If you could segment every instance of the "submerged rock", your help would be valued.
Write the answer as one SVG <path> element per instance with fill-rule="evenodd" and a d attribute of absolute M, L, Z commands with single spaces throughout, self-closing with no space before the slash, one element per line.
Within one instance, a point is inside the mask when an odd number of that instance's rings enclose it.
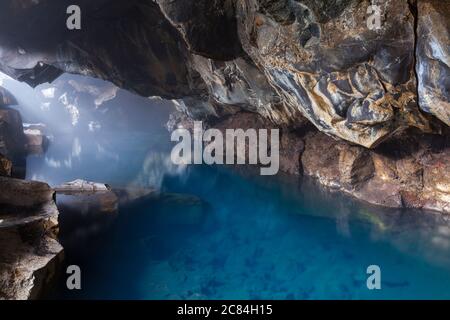
<path fill-rule="evenodd" d="M 53 199 L 54 193 L 47 184 L 39 182 L 32 182 L 8 178 L 0 177 L 0 187 L 2 191 L 0 197 L 0 299 L 35 299 L 41 297 L 52 285 L 55 280 L 63 258 L 63 249 L 57 240 L 58 226 L 58 211 Z"/>
<path fill-rule="evenodd" d="M 67 207 L 71 211 L 75 211 L 84 216 L 89 215 L 89 213 L 113 214 L 117 213 L 118 207 L 118 198 L 113 191 L 109 191 L 81 192 L 64 192 L 59 195 L 60 191 L 57 191 L 58 206 L 62 206 Z"/>

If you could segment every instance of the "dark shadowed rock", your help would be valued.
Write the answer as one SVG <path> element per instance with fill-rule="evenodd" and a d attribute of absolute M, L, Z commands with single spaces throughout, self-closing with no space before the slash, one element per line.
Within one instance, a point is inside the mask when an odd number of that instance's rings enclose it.
<path fill-rule="evenodd" d="M 188 115 L 197 119 L 218 118 L 243 110 L 257 112 L 270 121 L 294 130 L 306 117 L 322 132 L 371 149 L 401 130 L 414 126 L 427 133 L 439 133 L 441 128 L 436 119 L 421 112 L 420 108 L 435 115 L 448 124 L 448 82 L 448 26 L 448 1 L 426 1 L 386 0 L 381 7 L 381 28 L 370 28 L 367 22 L 369 1 L 349 0 L 320 1 L 316 0 L 289 1 L 285 0 L 245 0 L 236 2 L 229 0 L 172 1 L 160 0 L 155 3 L 142 0 L 118 1 L 112 0 L 80 1 L 84 17 L 82 30 L 73 33 L 57 25 L 65 25 L 65 9 L 70 1 L 31 3 L 24 7 L 20 1 L 8 0 L 0 8 L 8 23 L 0 26 L 0 44 L 4 50 L 0 58 L 0 69 L 15 78 L 33 85 L 53 80 L 62 72 L 80 73 L 112 81 L 118 86 L 146 96 L 155 95 L 173 99 L 185 99 L 180 104 Z M 29 19 L 51 15 L 53 19 Z"/>
<path fill-rule="evenodd" d="M 22 123 L 22 119 L 20 113 L 16 110 L 9 108 L 4 107 L 0 107 L 0 153 L 12 159 L 19 157 L 25 154 L 25 144 L 26 142 Z"/>
<path fill-rule="evenodd" d="M 77 73 L 109 80 L 118 86 L 145 96 L 155 95 L 169 98 L 189 96 L 198 93 L 196 78 L 186 64 L 188 51 L 181 36 L 165 17 L 156 3 L 150 1 L 136 0 L 127 1 L 105 0 L 94 1 L 84 0 L 76 2 L 83 10 L 83 25 L 81 30 L 74 32 L 66 28 L 66 8 L 73 3 L 69 0 L 32 2 L 26 9 L 17 4 L 17 0 L 9 0 L 0 3 L 0 42 L 3 50 L 0 55 L 0 70 L 16 79 L 26 82 L 33 86 L 54 80 L 64 72 Z"/>
<path fill-rule="evenodd" d="M 218 60 L 231 60 L 243 54 L 238 36 L 236 19 L 234 7 L 234 1 L 230 0 L 157 0 L 161 10 L 169 21 L 179 30 L 189 49 L 192 53 Z"/>

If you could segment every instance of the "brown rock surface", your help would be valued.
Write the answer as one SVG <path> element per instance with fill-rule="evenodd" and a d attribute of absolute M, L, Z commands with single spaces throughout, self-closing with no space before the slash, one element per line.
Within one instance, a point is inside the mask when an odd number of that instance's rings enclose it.
<path fill-rule="evenodd" d="M 434 115 L 449 126 L 450 124 L 450 18 L 450 2 L 445 0 L 417 0 L 417 12 L 418 16 L 417 27 L 417 66 L 419 104 L 421 109 Z"/>
<path fill-rule="evenodd" d="M 10 178 L 0 177 L 0 187 L 2 191 L 0 198 L 0 299 L 35 299 L 40 297 L 48 290 L 55 279 L 63 257 L 63 249 L 56 239 L 58 230 L 58 212 L 53 197 L 53 192 L 47 184 L 36 182 L 28 182 Z"/>

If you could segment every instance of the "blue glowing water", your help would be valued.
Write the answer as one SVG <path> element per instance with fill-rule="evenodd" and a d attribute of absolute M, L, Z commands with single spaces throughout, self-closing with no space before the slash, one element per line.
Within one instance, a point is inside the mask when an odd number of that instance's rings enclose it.
<path fill-rule="evenodd" d="M 193 166 L 184 170 L 173 168 L 167 160 L 168 147 L 158 145 L 168 137 L 126 132 L 122 137 L 103 135 L 80 137 L 57 137 L 44 156 L 33 156 L 28 159 L 28 177 L 46 181 L 53 185 L 78 178 L 109 183 L 113 186 L 122 187 L 131 183 L 145 187 L 156 186 L 164 192 L 161 197 L 123 206 L 113 223 L 89 238 L 89 244 L 64 241 L 64 227 L 60 235 L 66 248 L 66 263 L 80 265 L 82 270 L 82 291 L 69 292 L 64 286 L 64 277 L 53 298 L 107 299 L 380 299 L 405 298 L 417 299 L 450 298 L 450 225 L 445 216 L 410 210 L 388 210 L 365 205 L 341 194 L 328 192 L 307 179 L 244 175 L 229 168 Z M 381 267 L 381 290 L 368 290 L 366 269 L 370 264 Z"/>

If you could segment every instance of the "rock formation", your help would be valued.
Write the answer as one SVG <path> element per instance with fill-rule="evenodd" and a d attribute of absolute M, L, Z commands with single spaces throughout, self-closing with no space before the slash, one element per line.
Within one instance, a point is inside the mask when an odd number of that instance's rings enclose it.
<path fill-rule="evenodd" d="M 448 163 L 449 87 L 449 42 L 450 0 L 381 0 L 376 3 L 366 0 L 184 0 L 78 1 L 83 19 L 81 31 L 65 29 L 67 7 L 72 1 L 28 1 L 6 0 L 0 6 L 0 71 L 33 86 L 56 79 L 63 71 L 97 77 L 144 96 L 158 96 L 173 100 L 181 115 L 171 117 L 172 127 L 185 118 L 205 120 L 211 124 L 238 122 L 249 112 L 258 115 L 264 124 L 283 128 L 282 143 L 287 157 L 282 157 L 282 166 L 292 173 L 301 172 L 315 176 L 325 184 L 335 186 L 371 202 L 380 203 L 382 195 L 393 192 L 382 204 L 389 205 L 434 208 L 446 211 L 449 190 L 447 182 L 434 180 L 446 175 L 446 167 L 436 163 Z M 373 200 L 362 195 L 365 188 L 372 191 Z M 311 130 L 308 123 L 312 124 L 319 132 Z"/>
<path fill-rule="evenodd" d="M 10 178 L 0 177 L 0 205 L 2 209 L 0 213 L 0 299 L 35 299 L 41 297 L 56 278 L 63 256 L 63 249 L 56 239 L 58 230 L 58 211 L 53 198 L 54 192 L 46 183 L 24 181 Z"/>
<path fill-rule="evenodd" d="M 124 2 L 103 0 L 95 2 L 79 1 L 84 13 L 83 29 L 73 32 L 64 27 L 66 1 L 20 4 L 13 0 L 3 3 L 2 14 L 8 14 L 7 24 L 2 29 L 2 47 L 6 48 L 0 58 L 0 69 L 15 78 L 34 85 L 52 80 L 63 72 L 74 72 L 110 80 L 117 85 L 146 96 L 157 95 L 166 98 L 186 98 L 188 109 L 202 108 L 202 115 L 220 116 L 230 108 L 255 111 L 278 124 L 294 126 L 305 117 L 324 133 L 367 147 L 374 147 L 399 130 L 414 126 L 425 132 L 439 132 L 441 123 L 426 113 L 432 114 L 448 125 L 448 65 L 448 1 L 421 0 L 417 1 L 400 1 L 386 0 L 380 2 L 381 18 L 379 29 L 369 28 L 367 9 L 371 2 L 356 0 L 327 1 L 315 0 L 294 1 L 280 0 L 213 0 L 157 1 L 157 4 L 138 0 Z M 25 22 L 27 18 L 30 29 L 15 31 L 13 39 L 8 31 Z M 32 34 L 33 23 L 40 23 L 40 29 L 53 30 L 48 34 Z M 38 16 L 44 11 L 54 19 L 28 19 L 31 15 Z"/>

